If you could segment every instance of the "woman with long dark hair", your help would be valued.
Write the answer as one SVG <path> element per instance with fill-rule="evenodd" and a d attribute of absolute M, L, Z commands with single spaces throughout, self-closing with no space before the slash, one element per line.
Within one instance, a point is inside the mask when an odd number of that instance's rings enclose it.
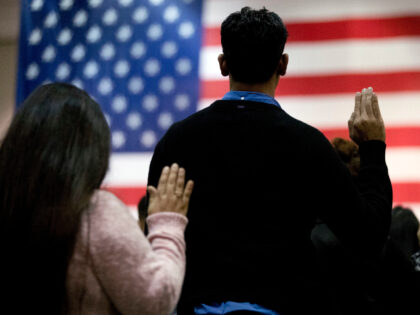
<path fill-rule="evenodd" d="M 168 314 L 176 304 L 182 284 L 185 266 L 185 246 L 183 233 L 187 223 L 186 214 L 192 187 L 190 180 L 184 189 L 185 170 L 174 165 L 163 170 L 159 187 L 148 187 L 150 195 L 148 224 L 149 234 L 148 241 L 127 209 L 112 193 L 98 190 L 107 171 L 110 151 L 110 131 L 99 105 L 80 89 L 64 83 L 54 83 L 39 87 L 29 96 L 15 116 L 0 149 L 0 239 L 2 256 L 0 260 L 1 284 L 3 299 L 0 308 L 8 314 L 62 314 L 66 313 L 83 314 Z"/>

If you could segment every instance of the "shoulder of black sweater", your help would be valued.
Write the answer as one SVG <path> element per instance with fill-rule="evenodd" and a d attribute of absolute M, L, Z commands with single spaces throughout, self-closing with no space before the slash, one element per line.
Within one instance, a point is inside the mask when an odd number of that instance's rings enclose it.
<path fill-rule="evenodd" d="M 183 128 L 191 124 L 194 125 L 202 121 L 206 121 L 213 114 L 238 110 L 247 109 L 270 113 L 276 115 L 281 115 L 283 120 L 287 120 L 295 128 L 306 129 L 306 133 L 313 134 L 317 137 L 324 137 L 324 135 L 316 128 L 290 115 L 281 107 L 271 104 L 261 102 L 242 100 L 217 100 L 208 106 L 171 125 L 170 131 L 173 132 L 179 128 Z"/>

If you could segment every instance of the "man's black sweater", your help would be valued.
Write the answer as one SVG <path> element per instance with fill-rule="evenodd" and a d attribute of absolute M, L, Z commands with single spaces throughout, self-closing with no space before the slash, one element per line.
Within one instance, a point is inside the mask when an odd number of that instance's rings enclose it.
<path fill-rule="evenodd" d="M 361 165 L 359 180 L 356 185 L 326 138 L 316 129 L 291 117 L 283 110 L 273 105 L 248 101 L 217 101 L 210 106 L 173 125 L 157 145 L 150 167 L 148 185 L 157 185 L 162 168 L 175 162 L 186 169 L 188 179 L 193 179 L 195 183 L 188 214 L 189 222 L 186 232 L 187 256 L 186 276 L 177 314 L 191 314 L 191 306 L 201 303 L 231 301 L 256 303 L 284 313 L 289 309 L 314 308 L 319 301 L 319 294 L 314 251 L 309 238 L 317 218 L 322 219 L 342 242 L 346 246 L 356 254 L 374 257 L 381 249 L 386 239 L 390 223 L 392 200 L 392 190 L 385 161 L 385 144 L 380 141 L 368 141 L 360 145 Z"/>

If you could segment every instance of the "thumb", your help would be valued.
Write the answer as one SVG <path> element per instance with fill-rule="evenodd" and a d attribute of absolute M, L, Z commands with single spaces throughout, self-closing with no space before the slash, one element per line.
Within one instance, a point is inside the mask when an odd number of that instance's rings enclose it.
<path fill-rule="evenodd" d="M 357 113 L 353 112 L 349 120 L 348 121 L 348 125 L 349 133 L 352 133 L 354 126 L 354 122 L 356 115 L 356 114 Z"/>
<path fill-rule="evenodd" d="M 149 193 L 149 198 L 152 199 L 156 196 L 157 192 L 157 189 L 153 186 L 148 186 L 147 189 L 148 195 Z"/>

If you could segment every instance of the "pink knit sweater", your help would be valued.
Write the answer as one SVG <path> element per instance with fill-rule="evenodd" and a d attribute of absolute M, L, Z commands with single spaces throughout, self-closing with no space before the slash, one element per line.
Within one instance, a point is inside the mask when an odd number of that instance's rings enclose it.
<path fill-rule="evenodd" d="M 163 212 L 151 215 L 147 219 L 149 234 L 147 239 L 125 205 L 111 193 L 104 191 L 97 191 L 93 196 L 90 209 L 83 214 L 74 252 L 69 267 L 67 277 L 67 290 L 70 314 L 151 314 L 155 315 L 168 314 L 175 308 L 181 289 L 185 271 L 185 251 L 184 232 L 187 222 L 187 217 L 171 212 Z"/>

